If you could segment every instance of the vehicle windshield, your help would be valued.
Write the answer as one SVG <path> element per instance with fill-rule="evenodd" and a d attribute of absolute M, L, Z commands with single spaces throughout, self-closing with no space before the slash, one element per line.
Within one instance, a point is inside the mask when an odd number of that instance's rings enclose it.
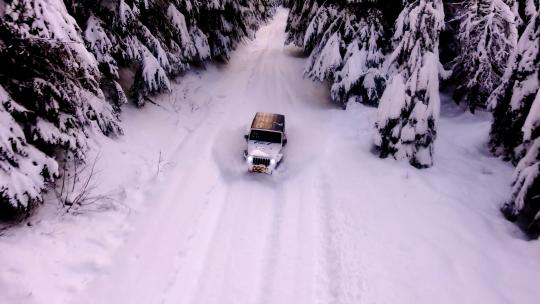
<path fill-rule="evenodd" d="M 258 141 L 273 143 L 281 143 L 282 138 L 282 134 L 278 132 L 265 131 L 259 130 L 252 130 L 250 134 L 249 140 Z"/>

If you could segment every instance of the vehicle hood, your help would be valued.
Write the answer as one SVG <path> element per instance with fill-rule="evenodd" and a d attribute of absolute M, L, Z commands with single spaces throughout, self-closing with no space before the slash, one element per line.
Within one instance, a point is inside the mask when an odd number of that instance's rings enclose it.
<path fill-rule="evenodd" d="M 263 157 L 273 159 L 278 159 L 278 155 L 280 154 L 282 147 L 280 144 L 264 142 L 256 141 L 248 141 L 248 155 L 256 157 Z"/>

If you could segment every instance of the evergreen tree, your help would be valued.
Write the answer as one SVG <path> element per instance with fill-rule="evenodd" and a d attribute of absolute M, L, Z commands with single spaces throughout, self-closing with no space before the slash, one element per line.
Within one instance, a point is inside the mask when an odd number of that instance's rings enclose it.
<path fill-rule="evenodd" d="M 382 158 L 392 155 L 397 159 L 407 158 L 411 164 L 418 168 L 425 168 L 433 165 L 433 147 L 436 136 L 440 108 L 439 79 L 441 67 L 438 54 L 439 42 L 439 35 L 444 26 L 444 13 L 442 0 L 421 0 L 409 2 L 403 10 L 398 19 L 394 36 L 395 50 L 388 58 L 387 63 L 390 79 L 379 104 L 376 128 L 375 144 L 379 149 Z"/>
<path fill-rule="evenodd" d="M 65 0 L 79 24 L 84 24 L 86 44 L 99 61 L 101 70 L 105 77 L 102 87 L 109 99 L 113 100 L 118 108 L 131 95 L 138 106 L 143 106 L 152 95 L 170 90 L 170 79 L 183 73 L 193 64 L 197 65 L 209 59 L 226 61 L 235 47 L 245 36 L 252 36 L 261 23 L 272 15 L 275 8 L 275 0 L 222 0 L 204 1 L 182 0 L 157 0 L 151 1 L 129 0 L 111 0 L 98 2 L 87 0 Z M 120 67 L 134 70 L 134 79 L 117 74 Z"/>
<path fill-rule="evenodd" d="M 516 45 L 518 36 L 516 14 L 512 11 L 516 8 L 514 0 L 466 0 L 460 3 L 457 17 L 460 21 L 457 37 L 459 50 L 458 56 L 454 61 L 454 76 L 457 86 L 453 96 L 456 103 L 467 102 L 470 111 L 474 112 L 477 107 L 485 108 L 489 96 L 500 83 L 508 60 Z"/>
<path fill-rule="evenodd" d="M 381 71 L 385 51 L 387 47 L 387 37 L 391 35 L 387 30 L 389 17 L 393 13 L 383 1 L 365 1 L 326 1 L 298 2 L 294 3 L 288 21 L 288 42 L 303 47 L 305 53 L 310 54 L 305 71 L 305 76 L 318 81 L 327 81 L 332 84 L 331 95 L 334 102 L 345 109 L 348 101 L 356 101 L 376 106 L 385 86 L 386 75 Z"/>
<path fill-rule="evenodd" d="M 248 33 L 248 38 L 253 38 L 261 23 L 269 19 L 274 14 L 277 7 L 280 1 L 276 0 L 259 0 L 255 1 L 249 0 L 241 0 L 241 7 L 242 19 L 246 26 Z"/>
<path fill-rule="evenodd" d="M 102 88 L 118 108 L 127 101 L 127 96 L 131 95 L 138 106 L 143 106 L 150 96 L 170 89 L 170 78 L 179 75 L 189 68 L 191 63 L 198 63 L 211 58 L 207 35 L 198 27 L 196 19 L 199 13 L 200 5 L 194 6 L 190 0 L 169 1 L 165 0 L 146 1 L 130 0 L 113 0 L 97 2 L 86 0 L 70 0 L 68 7 L 79 23 L 85 27 L 84 36 L 88 49 L 93 52 L 100 64 L 100 69 L 103 74 Z M 123 75 L 119 74 L 119 68 L 133 70 L 135 78 L 130 79 L 131 74 Z"/>
<path fill-rule="evenodd" d="M 529 18 L 529 22 L 520 38 L 516 51 L 511 58 L 501 84 L 490 97 L 490 105 L 493 109 L 494 119 L 492 126 L 490 144 L 494 153 L 502 156 L 507 160 L 518 163 L 514 177 L 514 185 L 512 197 L 503 207 L 503 211 L 508 218 L 514 220 L 518 219 L 532 232 L 540 232 L 540 128 L 540 8 L 537 8 L 537 12 Z"/>
<path fill-rule="evenodd" d="M 333 78 L 336 71 L 342 64 L 342 52 L 345 45 L 340 29 L 343 22 L 343 15 L 341 7 L 333 5 L 328 6 L 323 6 L 318 9 L 309 25 L 305 33 L 303 45 L 304 51 L 310 54 L 307 65 L 305 70 L 305 74 L 312 79 L 322 81 Z"/>
<path fill-rule="evenodd" d="M 377 105 L 386 85 L 386 74 L 381 70 L 384 59 L 384 52 L 386 45 L 384 26 L 382 19 L 382 15 L 378 9 L 370 8 L 371 9 L 361 10 L 363 13 L 359 19 L 354 17 L 350 19 L 345 19 L 343 25 L 344 31 L 343 35 L 346 46 L 344 51 L 343 62 L 336 73 L 334 79 L 334 83 L 331 89 L 331 97 L 336 103 L 346 107 L 347 102 L 354 101 L 375 106 Z"/>
<path fill-rule="evenodd" d="M 525 231 L 531 235 L 538 236 L 540 233 L 540 137 L 537 137 L 532 143 L 525 157 L 519 163 L 513 177 L 513 183 L 512 194 L 508 202 L 504 204 L 501 210 L 506 217 L 512 221 L 518 221 L 518 224 L 523 227 Z M 537 130 L 539 130 L 540 120 L 537 114 Z M 540 105 L 540 96 L 536 101 Z"/>
<path fill-rule="evenodd" d="M 2 119 L 0 126 L 0 208 L 21 211 L 40 199 L 46 182 L 55 178 L 57 163 L 50 157 L 67 152 L 82 160 L 87 148 L 87 138 L 94 130 L 110 136 L 123 133 L 116 115 L 130 95 L 138 106 L 142 106 L 153 95 L 170 89 L 170 79 L 179 75 L 194 65 L 210 59 L 226 59 L 235 46 L 246 36 L 252 36 L 259 24 L 272 15 L 276 0 L 216 0 L 210 1 L 188 0 L 105 0 L 101 1 L 81 0 L 7 0 L 0 9 L 0 78 L 1 94 L 0 115 Z"/>
<path fill-rule="evenodd" d="M 0 219 L 5 219 L 23 212 L 32 204 L 41 201 L 41 193 L 44 189 L 47 182 L 51 180 L 57 173 L 57 165 L 55 161 L 28 143 L 23 130 L 14 118 L 24 119 L 31 115 L 29 111 L 12 100 L 8 93 L 0 85 Z"/>
<path fill-rule="evenodd" d="M 525 128 L 537 92 L 540 88 L 540 83 L 538 74 L 540 69 L 539 40 L 538 16 L 536 15 L 529 23 L 519 41 L 516 51 L 511 58 L 501 83 L 489 98 L 490 106 L 493 110 L 494 118 L 491 133 L 491 146 L 494 153 L 503 157 L 507 160 L 517 163 L 526 153 L 527 135 L 534 133 L 530 122 Z"/>
<path fill-rule="evenodd" d="M 308 0 L 304 1 L 298 0 L 292 0 L 293 4 L 288 18 L 286 29 L 287 36 L 285 44 L 292 44 L 299 47 L 303 47 L 305 34 L 308 26 L 311 21 L 315 15 L 319 7 L 318 0 Z"/>
<path fill-rule="evenodd" d="M 106 135 L 112 135 L 121 133 L 117 118 L 109 104 L 103 101 L 103 94 L 99 87 L 100 76 L 96 60 L 85 48 L 79 27 L 68 13 L 62 1 L 56 0 L 14 0 L 7 4 L 5 19 L 0 25 L 0 38 L 5 46 L 0 53 L 0 63 L 3 68 L 0 82 L 16 102 L 29 111 L 36 114 L 31 118 L 17 121 L 25 126 L 25 131 L 33 143 L 50 152 L 56 148 L 68 149 L 81 157 L 86 146 L 87 127 L 94 126 Z"/>
<path fill-rule="evenodd" d="M 81 36 L 81 32 L 75 21 L 67 12 L 63 2 L 58 0 L 13 0 L 7 3 L 0 27 L 0 65 L 2 69 L 0 73 L 0 110 L 2 117 L 0 127 L 1 140 L 0 157 L 1 178 L 0 185 L 0 204 L 4 210 L 9 209 L 21 211 L 40 199 L 40 192 L 56 173 L 57 163 L 45 155 L 53 156 L 58 150 L 66 150 L 83 159 L 87 146 L 87 137 L 92 128 L 107 135 L 121 134 L 117 118 L 111 106 L 104 101 L 103 94 L 99 87 L 100 77 L 96 60 L 86 49 Z"/>

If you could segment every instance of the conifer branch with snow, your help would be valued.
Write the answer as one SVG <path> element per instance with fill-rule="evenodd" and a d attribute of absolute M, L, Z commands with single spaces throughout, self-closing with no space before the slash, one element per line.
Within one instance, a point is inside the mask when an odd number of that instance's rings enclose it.
<path fill-rule="evenodd" d="M 492 125 L 490 145 L 494 153 L 517 164 L 513 179 L 513 188 L 511 197 L 502 208 L 503 213 L 511 220 L 518 220 L 529 233 L 540 233 L 540 74 L 540 6 L 537 12 L 531 16 L 519 40 L 516 50 L 512 55 L 501 84 L 490 97 L 490 104 L 494 114 L 494 120 Z"/>
<path fill-rule="evenodd" d="M 309 56 L 305 71 L 306 76 L 317 81 L 328 81 L 331 85 L 331 96 L 333 101 L 345 109 L 349 101 L 354 101 L 376 106 L 385 87 L 386 76 L 381 69 L 384 60 L 388 37 L 391 33 L 385 29 L 387 11 L 383 9 L 385 5 L 382 1 L 309 1 L 305 2 L 299 1 L 293 4 L 288 23 L 288 42 L 302 47 Z M 307 26 L 302 25 L 307 22 Z"/>
<path fill-rule="evenodd" d="M 131 100 L 141 107 L 151 96 L 171 89 L 171 79 L 182 74 L 193 64 L 199 64 L 206 60 L 227 58 L 236 45 L 247 36 L 252 36 L 256 28 L 271 16 L 275 9 L 276 0 L 215 0 L 211 1 L 171 0 L 140 1 L 136 0 L 89 1 L 83 0 L 9 0 L 0 9 L 0 55 L 1 117 L 0 132 L 3 141 L 0 145 L 0 205 L 24 211 L 32 201 L 41 201 L 41 192 L 57 173 L 57 165 L 52 156 L 66 151 L 83 160 L 88 147 L 88 137 L 95 132 L 111 136 L 122 134 L 118 114 L 122 105 Z M 120 73 L 129 69 L 132 73 Z M 135 79 L 130 79 L 128 75 L 135 75 Z"/>
<path fill-rule="evenodd" d="M 465 0 L 460 5 L 457 18 L 461 21 L 457 37 L 459 49 L 458 56 L 454 61 L 454 76 L 457 81 L 457 87 L 454 94 L 454 98 L 457 103 L 466 102 L 471 112 L 474 112 L 477 107 L 485 108 L 490 94 L 500 83 L 508 60 L 516 46 L 518 33 L 516 16 L 512 11 L 512 5 L 503 0 Z"/>
<path fill-rule="evenodd" d="M 394 52 L 389 56 L 385 65 L 389 76 L 388 85 L 380 100 L 376 125 L 375 144 L 379 149 L 381 158 L 392 156 L 398 159 L 408 159 L 409 163 L 418 168 L 426 168 L 433 165 L 433 152 L 434 142 L 436 138 L 440 107 L 439 84 L 440 65 L 438 53 L 439 43 L 439 35 L 444 26 L 444 12 L 441 0 L 422 0 L 409 3 L 400 15 L 397 22 L 394 36 L 395 46 Z"/>

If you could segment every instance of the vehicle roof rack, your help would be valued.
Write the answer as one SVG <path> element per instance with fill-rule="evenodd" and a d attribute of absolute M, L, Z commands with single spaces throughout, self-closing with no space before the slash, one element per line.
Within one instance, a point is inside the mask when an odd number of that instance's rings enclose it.
<path fill-rule="evenodd" d="M 285 132 L 285 116 L 281 114 L 258 112 L 255 116 L 252 123 L 251 128 L 256 129 L 269 130 L 279 132 Z"/>

